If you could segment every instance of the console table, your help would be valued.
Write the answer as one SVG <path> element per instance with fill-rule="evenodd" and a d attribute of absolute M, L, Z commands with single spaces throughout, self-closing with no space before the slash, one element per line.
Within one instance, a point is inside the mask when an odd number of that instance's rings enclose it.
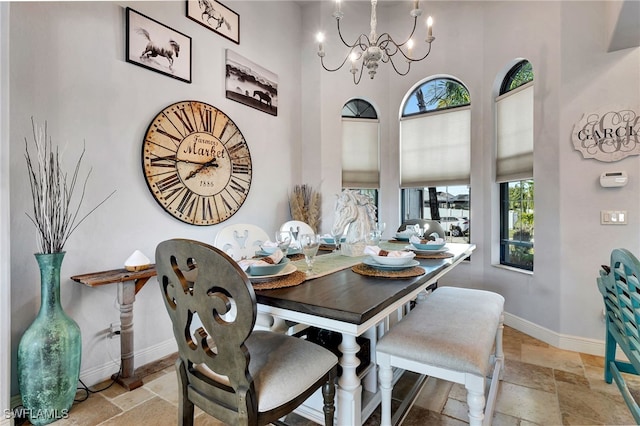
<path fill-rule="evenodd" d="M 120 334 L 121 356 L 121 368 L 119 373 L 112 376 L 119 384 L 128 390 L 133 390 L 143 385 L 142 380 L 135 375 L 134 366 L 133 313 L 133 304 L 135 296 L 151 277 L 156 275 L 155 264 L 144 270 L 131 272 L 125 269 L 118 269 L 73 276 L 70 278 L 89 287 L 94 287 L 116 283 L 118 284 L 118 300 L 120 307 L 120 314 L 121 330 Z"/>

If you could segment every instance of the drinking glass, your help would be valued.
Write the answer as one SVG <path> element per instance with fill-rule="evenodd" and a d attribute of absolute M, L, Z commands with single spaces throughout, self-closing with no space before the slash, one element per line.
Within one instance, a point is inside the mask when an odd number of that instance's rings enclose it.
<path fill-rule="evenodd" d="M 384 222 L 377 222 L 376 225 L 376 230 L 382 235 L 386 228 L 386 223 Z"/>
<path fill-rule="evenodd" d="M 276 231 L 275 237 L 275 241 L 276 241 L 280 250 L 286 255 L 289 247 L 292 241 L 293 241 L 293 237 L 290 231 Z"/>
<path fill-rule="evenodd" d="M 311 275 L 313 271 L 313 265 L 317 252 L 319 248 L 321 239 L 319 235 L 315 234 L 298 234 L 298 240 L 300 244 L 302 252 L 304 253 L 305 259 L 307 265 L 307 269 L 306 274 Z"/>
<path fill-rule="evenodd" d="M 332 229 L 330 233 L 331 237 L 333 238 L 335 247 L 334 252 L 338 252 L 340 248 L 340 245 L 342 237 L 344 233 L 344 229 L 340 229 L 338 230 Z"/>
<path fill-rule="evenodd" d="M 381 238 L 381 232 L 374 228 L 369 232 L 365 238 L 365 243 L 370 246 L 378 246 L 380 242 Z"/>

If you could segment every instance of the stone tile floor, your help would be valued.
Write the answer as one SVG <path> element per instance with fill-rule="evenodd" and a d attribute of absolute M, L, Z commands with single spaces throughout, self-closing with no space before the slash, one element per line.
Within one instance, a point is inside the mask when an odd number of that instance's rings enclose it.
<path fill-rule="evenodd" d="M 506 326 L 504 342 L 506 360 L 504 378 L 499 391 L 493 422 L 494 426 L 513 425 L 527 426 L 536 425 L 633 425 L 634 421 L 614 383 L 608 386 L 603 379 L 603 357 L 589 355 L 557 349 Z M 129 393 L 116 384 L 98 393 L 91 393 L 87 400 L 74 404 L 68 418 L 55 422 L 55 426 L 134 425 L 172 426 L 177 424 L 177 404 L 178 400 L 177 381 L 173 365 L 174 356 L 137 370 L 143 377 L 144 385 Z M 463 386 L 429 378 L 404 422 L 404 426 L 431 425 L 468 425 L 466 410 L 466 393 Z M 219 422 L 196 408 L 195 426 L 221 426 Z M 294 414 L 286 419 L 291 426 L 307 426 L 315 424 Z M 365 426 L 379 425 L 379 409 L 366 421 Z M 640 378 L 626 376 L 633 387 L 640 390 Z M 108 381 L 93 388 L 100 389 L 108 385 Z M 403 385 L 399 382 L 394 390 L 401 390 Z"/>

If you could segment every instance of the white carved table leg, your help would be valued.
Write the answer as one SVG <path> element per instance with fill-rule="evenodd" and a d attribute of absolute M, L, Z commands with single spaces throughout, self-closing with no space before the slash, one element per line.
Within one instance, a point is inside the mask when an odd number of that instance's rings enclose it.
<path fill-rule="evenodd" d="M 338 426 L 359 426 L 362 424 L 361 413 L 361 392 L 362 388 L 360 380 L 355 372 L 360 362 L 356 355 L 360 348 L 356 341 L 356 336 L 342 333 L 342 342 L 339 346 L 339 349 L 343 354 L 339 362 L 342 369 L 342 374 L 338 381 L 338 402 L 337 406 L 338 412 Z"/>

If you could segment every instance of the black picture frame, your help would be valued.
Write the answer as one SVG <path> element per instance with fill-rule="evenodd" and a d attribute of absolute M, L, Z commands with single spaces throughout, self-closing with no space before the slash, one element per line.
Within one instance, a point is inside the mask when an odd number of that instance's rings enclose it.
<path fill-rule="evenodd" d="M 165 25 L 139 12 L 127 7 L 126 12 L 126 61 L 133 64 L 168 76 L 188 83 L 192 82 L 192 38 Z"/>
<path fill-rule="evenodd" d="M 225 56 L 225 97 L 274 116 L 277 116 L 278 110 L 278 75 L 229 49 L 226 49 Z"/>
<path fill-rule="evenodd" d="M 227 39 L 237 44 L 240 44 L 240 16 L 234 11 L 215 0 L 186 0 L 186 16 L 190 19 L 194 21 Z"/>

